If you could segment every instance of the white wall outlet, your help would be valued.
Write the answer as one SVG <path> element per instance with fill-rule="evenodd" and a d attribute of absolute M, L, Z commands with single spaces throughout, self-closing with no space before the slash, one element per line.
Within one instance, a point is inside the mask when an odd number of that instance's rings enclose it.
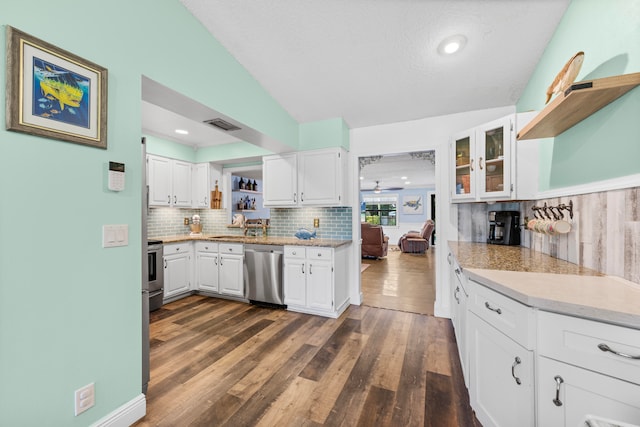
<path fill-rule="evenodd" d="M 75 416 L 77 416 L 95 405 L 95 390 L 94 383 L 91 383 L 75 391 Z"/>

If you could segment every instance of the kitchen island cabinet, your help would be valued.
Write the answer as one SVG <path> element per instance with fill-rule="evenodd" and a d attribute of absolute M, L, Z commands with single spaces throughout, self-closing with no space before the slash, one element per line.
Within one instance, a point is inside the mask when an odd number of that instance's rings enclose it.
<path fill-rule="evenodd" d="M 602 275 L 594 271 L 523 248 L 458 242 L 450 242 L 452 265 L 457 261 L 462 271 L 462 280 L 469 284 L 469 298 L 467 302 L 466 343 L 469 356 L 469 386 L 472 408 L 484 426 L 530 425 L 543 427 L 583 425 L 586 419 L 605 420 L 622 425 L 640 425 L 640 293 L 640 285 L 617 278 Z M 453 321 L 454 328 L 460 329 L 459 321 Z M 459 283 L 452 280 L 452 287 Z"/>

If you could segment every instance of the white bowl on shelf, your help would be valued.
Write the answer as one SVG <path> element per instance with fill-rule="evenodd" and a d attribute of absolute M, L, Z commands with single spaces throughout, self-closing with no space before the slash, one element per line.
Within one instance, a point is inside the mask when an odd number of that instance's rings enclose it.
<path fill-rule="evenodd" d="M 494 172 L 496 169 L 496 165 L 487 165 L 487 171 L 492 172 Z"/>

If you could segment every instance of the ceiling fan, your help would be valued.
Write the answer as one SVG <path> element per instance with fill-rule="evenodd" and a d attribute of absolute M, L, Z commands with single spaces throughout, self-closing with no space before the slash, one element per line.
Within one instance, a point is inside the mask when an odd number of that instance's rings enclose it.
<path fill-rule="evenodd" d="M 372 191 L 375 193 L 379 193 L 383 191 L 398 191 L 403 189 L 403 187 L 392 187 L 382 188 L 380 185 L 378 180 L 376 180 L 376 185 L 374 188 L 370 189 L 361 189 L 364 191 Z"/>

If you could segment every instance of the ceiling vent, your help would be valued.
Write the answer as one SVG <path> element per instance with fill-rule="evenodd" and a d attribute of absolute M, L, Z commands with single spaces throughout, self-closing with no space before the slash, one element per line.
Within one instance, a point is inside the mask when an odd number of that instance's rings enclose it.
<path fill-rule="evenodd" d="M 240 128 L 231 123 L 228 122 L 220 118 L 214 118 L 216 119 L 205 120 L 204 123 L 205 123 L 220 129 L 226 132 L 240 130 Z"/>

